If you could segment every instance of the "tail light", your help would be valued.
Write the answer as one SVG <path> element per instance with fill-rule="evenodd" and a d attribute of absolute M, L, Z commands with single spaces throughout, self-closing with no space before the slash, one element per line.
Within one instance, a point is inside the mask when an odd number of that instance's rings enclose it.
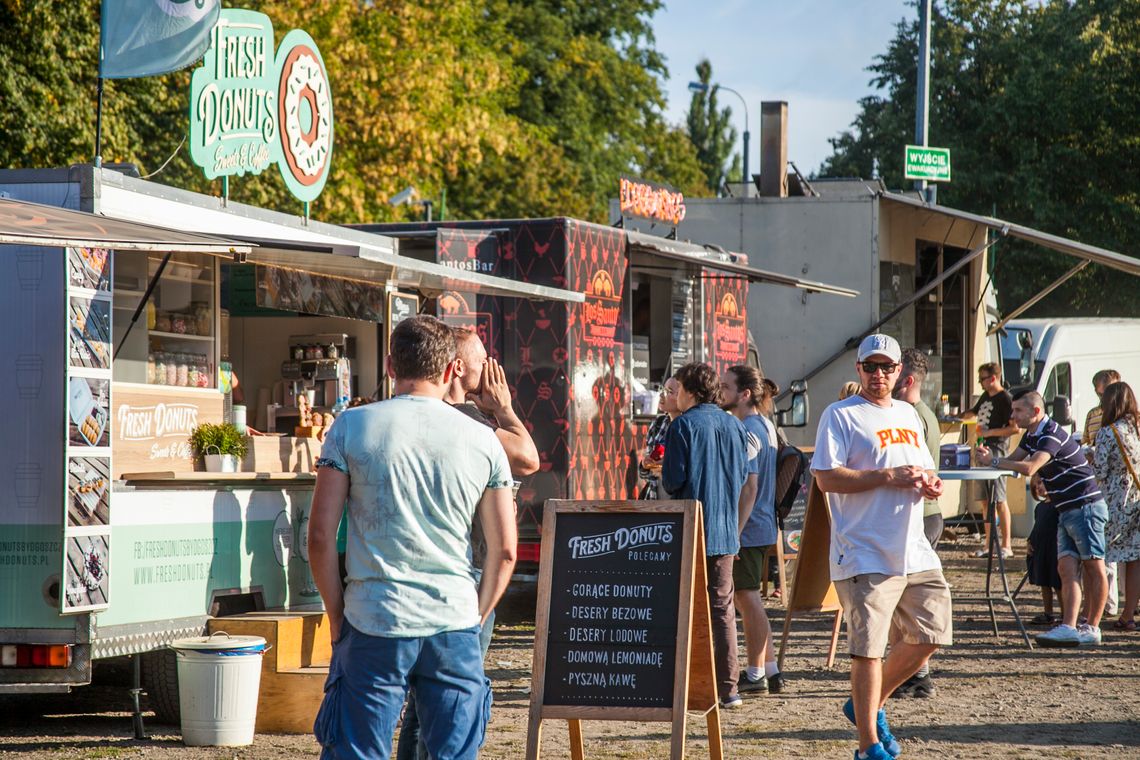
<path fill-rule="evenodd" d="M 9 668 L 68 668 L 71 664 L 71 645 L 13 644 L 0 645 L 0 667 Z"/>

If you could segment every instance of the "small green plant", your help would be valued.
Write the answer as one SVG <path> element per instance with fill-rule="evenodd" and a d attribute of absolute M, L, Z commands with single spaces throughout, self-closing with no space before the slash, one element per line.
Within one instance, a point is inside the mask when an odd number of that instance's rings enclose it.
<path fill-rule="evenodd" d="M 203 423 L 193 429 L 189 438 L 190 445 L 199 457 L 209 454 L 232 455 L 241 460 L 245 456 L 247 449 L 247 439 L 237 427 L 231 424 L 223 424 Z"/>

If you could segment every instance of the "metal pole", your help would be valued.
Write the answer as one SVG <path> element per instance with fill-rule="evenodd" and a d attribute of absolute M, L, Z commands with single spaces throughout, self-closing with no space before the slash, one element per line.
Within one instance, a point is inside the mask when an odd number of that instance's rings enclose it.
<path fill-rule="evenodd" d="M 920 6 L 919 41 L 919 53 L 916 102 L 915 144 L 926 147 L 928 143 L 929 103 L 930 49 L 931 15 L 932 0 L 924 0 Z M 926 198 L 927 181 L 917 180 L 914 187 Z"/>
<path fill-rule="evenodd" d="M 725 90 L 735 95 L 741 100 L 744 111 L 745 127 L 743 134 L 743 172 L 742 181 L 744 185 L 744 195 L 748 198 L 748 186 L 751 181 L 749 170 L 749 147 L 750 135 L 747 103 L 744 97 L 737 91 L 731 88 L 720 85 L 716 85 L 713 89 Z"/>
<path fill-rule="evenodd" d="M 101 76 L 97 78 L 97 115 L 94 156 L 94 164 L 96 168 L 101 167 L 101 146 L 102 118 L 104 94 L 104 84 L 105 80 Z"/>

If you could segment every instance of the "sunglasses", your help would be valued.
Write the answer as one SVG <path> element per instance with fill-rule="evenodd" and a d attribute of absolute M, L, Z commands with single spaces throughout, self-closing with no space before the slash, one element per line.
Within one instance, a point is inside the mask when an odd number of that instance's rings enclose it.
<path fill-rule="evenodd" d="M 888 375 L 894 372 L 900 365 L 894 362 L 884 362 L 864 361 L 859 364 L 866 374 L 873 374 L 877 371 L 881 371 Z"/>
<path fill-rule="evenodd" d="M 981 382 L 985 382 L 992 378 L 994 376 L 992 375 L 979 375 L 978 379 L 980 383 Z"/>

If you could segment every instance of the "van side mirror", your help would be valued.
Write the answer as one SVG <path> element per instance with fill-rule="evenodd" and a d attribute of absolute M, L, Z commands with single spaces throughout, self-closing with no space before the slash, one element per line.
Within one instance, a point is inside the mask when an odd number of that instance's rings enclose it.
<path fill-rule="evenodd" d="M 1074 424 L 1071 413 L 1070 399 L 1064 395 L 1057 395 L 1050 401 L 1046 403 L 1046 411 L 1058 425 L 1070 425 Z"/>
<path fill-rule="evenodd" d="M 809 404 L 807 394 L 807 383 L 803 380 L 793 381 L 790 387 L 791 397 L 790 405 L 786 409 L 776 410 L 776 424 L 780 427 L 806 427 L 809 414 Z"/>

